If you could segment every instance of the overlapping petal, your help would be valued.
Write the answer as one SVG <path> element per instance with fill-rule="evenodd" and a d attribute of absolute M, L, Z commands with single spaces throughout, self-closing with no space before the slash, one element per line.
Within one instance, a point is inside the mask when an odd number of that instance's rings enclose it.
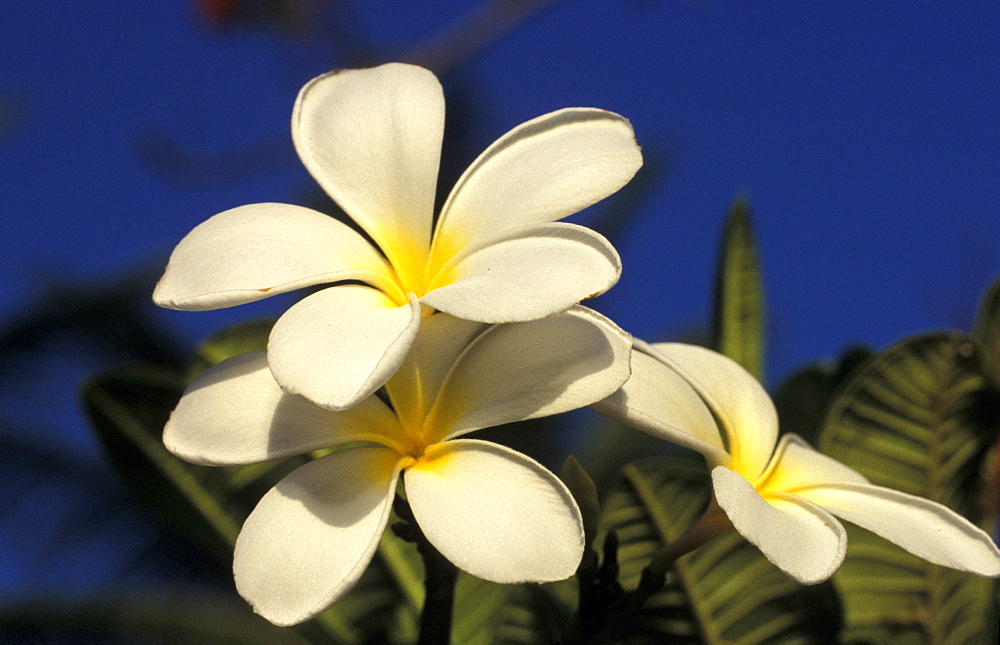
<path fill-rule="evenodd" d="M 427 424 L 436 434 L 433 440 L 451 438 L 477 429 L 564 412 L 585 406 L 609 396 L 628 379 L 631 337 L 598 313 L 581 306 L 576 306 L 563 314 L 535 321 L 491 327 L 476 338 L 458 360 L 446 379 L 428 417 Z"/>
<path fill-rule="evenodd" d="M 164 274 L 155 289 L 153 298 L 158 305 L 174 309 L 207 310 L 247 303 L 307 286 L 346 280 L 361 280 L 383 289 L 394 289 L 390 267 L 378 251 L 359 234 L 331 217 L 306 208 L 286 204 L 267 203 L 242 206 L 216 215 L 193 229 L 174 249 Z"/>
<path fill-rule="evenodd" d="M 434 257 L 450 257 L 453 250 L 495 239 L 511 228 L 554 221 L 575 213 L 611 195 L 631 179 L 642 164 L 641 154 L 629 122 L 618 114 L 591 108 L 570 108 L 547 114 L 517 126 L 492 144 L 466 171 L 456 184 L 442 210 L 434 242 Z"/>
<path fill-rule="evenodd" d="M 423 319 L 417 336 L 403 364 L 386 384 L 385 389 L 396 413 L 409 428 L 423 425 L 428 412 L 436 397 L 445 378 L 460 355 L 475 337 L 485 329 L 485 325 L 460 319 L 446 314 L 435 314 Z"/>
<path fill-rule="evenodd" d="M 371 560 L 388 519 L 398 474 L 396 452 L 380 447 L 361 447 L 333 453 L 303 466 L 289 474 L 263 497 L 246 521 L 237 539 L 234 556 L 234 572 L 237 589 L 259 614 L 278 625 L 292 625 L 311 618 L 334 602 L 356 582 Z"/>
<path fill-rule="evenodd" d="M 686 380 L 660 360 L 649 353 L 635 349 L 631 352 L 631 377 L 620 389 L 607 398 L 592 405 L 593 410 L 657 437 L 694 450 L 704 455 L 710 466 L 729 464 L 729 457 L 714 418 L 699 395 Z"/>
<path fill-rule="evenodd" d="M 605 238 L 587 228 L 565 223 L 555 223 L 513 229 L 484 247 L 461 255 L 438 274 L 445 286 L 433 289 L 421 298 L 422 302 L 457 317 L 491 323 L 502 323 L 537 319 L 563 311 L 584 299 L 599 295 L 615 284 L 620 276 L 621 264 L 618 254 Z"/>
<path fill-rule="evenodd" d="M 336 412 L 319 407 L 301 397 L 289 394 L 280 388 L 269 370 L 265 352 L 251 352 L 233 357 L 214 366 L 197 378 L 185 392 L 166 425 L 163 436 L 164 444 L 172 453 L 194 463 L 210 465 L 232 465 L 256 463 L 355 441 L 372 441 L 392 444 L 401 433 L 397 419 L 390 409 L 377 397 L 368 397 L 349 410 Z"/>
<path fill-rule="evenodd" d="M 763 472 L 769 461 L 777 441 L 778 431 L 777 413 L 769 396 L 762 386 L 736 362 L 716 352 L 697 346 L 679 343 L 658 343 L 650 345 L 652 353 L 690 382 L 721 422 L 733 468 L 749 479 L 754 480 Z M 645 346 L 637 342 L 637 348 Z"/>
<path fill-rule="evenodd" d="M 760 549 L 767 558 L 791 577 L 803 584 L 813 584 L 828 579 L 842 562 L 846 551 L 847 538 L 844 529 L 829 513 L 818 506 L 793 495 L 773 493 L 764 499 L 745 478 L 726 467 L 718 466 L 711 471 L 716 499 L 740 534 Z"/>
<path fill-rule="evenodd" d="M 428 252 L 444 121 L 444 98 L 439 82 L 430 71 L 416 66 L 392 63 L 369 69 L 335 71 L 312 80 L 301 90 L 293 111 L 292 137 L 302 162 L 321 186 L 376 242 L 397 268 L 408 274 L 422 266 Z"/>
<path fill-rule="evenodd" d="M 573 497 L 560 480 L 538 463 L 506 447 L 482 441 L 462 439 L 434 445 L 425 459 L 407 470 L 404 477 L 408 499 L 416 519 L 427 538 L 441 553 L 462 570 L 484 579 L 499 583 L 544 582 L 566 579 L 574 573 L 580 561 L 584 546 L 583 520 Z"/>
<path fill-rule="evenodd" d="M 798 495 L 823 507 L 839 517 L 871 531 L 925 560 L 943 566 L 993 577 L 1000 576 L 1000 553 L 990 536 L 967 520 L 939 503 L 891 489 L 863 483 L 843 483 L 819 486 L 799 491 Z"/>
<path fill-rule="evenodd" d="M 376 390 L 393 374 L 403 361 L 420 326 L 421 307 L 412 295 L 408 305 L 399 306 L 379 291 L 360 285 L 349 284 L 324 289 L 307 297 L 289 309 L 275 324 L 268 341 L 268 359 L 273 376 L 287 392 L 302 395 L 320 405 L 335 410 L 350 407 Z"/>
<path fill-rule="evenodd" d="M 774 490 L 795 493 L 800 489 L 821 484 L 868 484 L 867 479 L 859 473 L 838 461 L 815 450 L 804 439 L 794 434 L 783 435 L 764 476 L 755 484 L 759 490 Z"/>

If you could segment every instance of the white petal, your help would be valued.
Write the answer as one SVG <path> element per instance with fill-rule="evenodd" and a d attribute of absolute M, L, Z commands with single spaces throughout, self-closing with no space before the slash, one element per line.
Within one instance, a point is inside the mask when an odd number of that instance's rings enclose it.
<path fill-rule="evenodd" d="M 577 306 L 565 313 L 536 321 L 493 326 L 478 336 L 456 363 L 444 384 L 425 425 L 436 438 L 453 437 L 481 428 L 573 410 L 596 402 L 611 394 L 628 378 L 631 338 L 606 318 L 584 307 Z"/>
<path fill-rule="evenodd" d="M 293 112 L 292 136 L 300 158 L 318 183 L 348 214 L 364 228 L 397 266 L 406 265 L 410 256 L 416 253 L 421 263 L 428 251 L 444 120 L 444 97 L 439 83 L 431 71 L 411 65 L 391 63 L 370 69 L 335 71 L 312 80 L 300 92 Z"/>
<path fill-rule="evenodd" d="M 421 425 L 438 394 L 442 383 L 458 357 L 475 337 L 485 329 L 486 325 L 456 318 L 447 314 L 437 313 L 422 320 L 415 340 L 403 364 L 386 384 L 386 390 L 394 410 L 404 424 L 410 427 L 417 427 Z"/>
<path fill-rule="evenodd" d="M 841 518 L 871 531 L 925 560 L 940 565 L 991 577 L 1000 576 L 1000 553 L 989 535 L 955 512 L 936 502 L 890 489 L 869 484 L 849 484 L 845 483 L 806 489 L 799 493 L 802 497 L 822 506 Z"/>
<path fill-rule="evenodd" d="M 777 413 L 771 400 L 764 388 L 738 363 L 718 353 L 698 346 L 676 343 L 637 344 L 636 348 L 649 350 L 691 383 L 721 422 L 732 461 L 731 467 L 750 480 L 756 480 L 768 464 L 777 441 L 778 431 Z"/>
<path fill-rule="evenodd" d="M 404 478 L 407 497 L 419 526 L 431 543 L 457 567 L 480 578 L 500 583 L 543 582 L 566 579 L 575 572 L 583 553 L 584 538 L 582 517 L 569 491 L 556 476 L 528 457 L 500 445 L 475 440 L 456 440 L 432 446 L 427 459 L 406 470 Z"/>
<path fill-rule="evenodd" d="M 159 306 L 188 310 L 207 310 L 247 303 L 307 286 L 346 280 L 360 280 L 384 288 L 392 286 L 390 270 L 384 258 L 361 235 L 331 217 L 306 208 L 286 204 L 267 203 L 242 206 L 216 215 L 193 229 L 174 249 L 163 276 L 155 288 L 153 298 Z"/>
<path fill-rule="evenodd" d="M 757 483 L 757 489 L 800 494 L 800 489 L 814 485 L 868 483 L 864 476 L 836 460 L 813 449 L 804 439 L 793 433 L 783 436 L 774 454 L 773 459 L 761 481 Z M 809 498 L 803 492 L 802 497 Z"/>
<path fill-rule="evenodd" d="M 658 359 L 634 349 L 631 355 L 631 374 L 628 381 L 611 396 L 591 406 L 596 411 L 654 436 L 694 450 L 705 456 L 709 466 L 728 465 L 729 458 L 714 418 L 702 399 L 687 381 Z"/>
<path fill-rule="evenodd" d="M 423 303 L 461 318 L 491 323 L 500 323 L 536 319 L 563 311 L 584 299 L 598 296 L 615 284 L 621 273 L 620 257 L 608 241 L 597 233 L 576 225 L 556 223 L 521 228 L 511 231 L 501 239 L 464 256 L 439 274 L 439 280 L 444 285 L 429 292 L 421 299 Z"/>
<path fill-rule="evenodd" d="M 304 396 L 319 405 L 333 409 L 346 409 L 371 394 L 391 376 L 403 361 L 420 325 L 420 305 L 412 296 L 409 305 L 398 306 L 380 292 L 361 285 L 341 285 L 322 290 L 293 305 L 275 324 L 268 341 L 268 360 L 274 377 L 286 391 Z"/>
<path fill-rule="evenodd" d="M 747 480 L 728 468 L 717 467 L 712 470 L 713 485 L 717 500 L 741 535 L 760 549 L 766 557 L 788 575 L 802 584 L 814 584 L 828 579 L 843 561 L 847 540 L 843 527 L 823 509 L 793 495 L 773 494 L 764 500 Z"/>
<path fill-rule="evenodd" d="M 371 560 L 388 519 L 396 484 L 398 455 L 385 447 L 364 447 L 333 453 L 293 471 L 266 494 L 245 522 L 235 545 L 234 572 L 237 589 L 259 614 L 279 626 L 296 624 L 315 616 L 337 600 L 355 584 Z"/>
<path fill-rule="evenodd" d="M 643 163 L 630 123 L 618 114 L 591 108 L 570 108 L 544 115 L 518 126 L 497 140 L 470 166 L 457 183 L 443 208 L 434 241 L 435 253 L 445 257 L 455 250 L 496 238 L 507 229 L 557 220 L 577 212 L 611 195 L 627 183 Z"/>
<path fill-rule="evenodd" d="M 168 420 L 163 433 L 164 444 L 173 453 L 191 462 L 210 465 L 230 465 L 256 463 L 354 441 L 390 442 L 402 432 L 392 411 L 377 397 L 368 397 L 349 410 L 337 412 L 322 408 L 303 398 L 283 392 L 270 373 L 265 352 L 251 352 L 230 358 L 212 367 L 196 379 L 187 390 Z"/>

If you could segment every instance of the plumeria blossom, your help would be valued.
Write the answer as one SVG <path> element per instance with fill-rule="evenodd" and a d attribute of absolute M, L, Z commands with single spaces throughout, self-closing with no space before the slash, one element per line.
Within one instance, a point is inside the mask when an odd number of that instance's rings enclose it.
<path fill-rule="evenodd" d="M 593 407 L 646 432 L 702 453 L 711 469 L 714 498 L 736 529 L 789 576 L 807 585 L 828 579 L 844 560 L 847 534 L 834 515 L 871 531 L 929 562 L 986 576 L 1000 576 L 1000 552 L 987 534 L 942 504 L 869 483 L 861 474 L 810 447 L 801 437 L 789 434 L 778 440 L 778 419 L 773 403 L 761 385 L 736 362 L 704 348 L 676 343 L 648 344 L 636 341 L 633 353 L 631 378 L 618 392 Z"/>
<path fill-rule="evenodd" d="M 267 492 L 245 522 L 235 545 L 234 574 L 238 591 L 267 619 L 279 625 L 298 624 L 323 610 L 349 590 L 370 562 L 386 525 L 401 473 L 405 470 L 405 493 L 415 518 L 427 539 L 456 566 L 478 577 L 502 583 L 555 581 L 572 576 L 582 556 L 585 541 L 581 514 L 569 491 L 552 473 L 528 457 L 498 444 L 461 437 L 481 428 L 563 412 L 588 405 L 610 395 L 628 378 L 631 338 L 611 322 L 585 307 L 575 306 L 566 312 L 536 321 L 488 326 L 439 313 L 424 319 L 407 359 L 385 386 L 386 400 L 374 394 L 346 411 L 329 410 L 282 389 L 270 373 L 265 352 L 246 353 L 221 362 L 196 379 L 183 396 L 165 428 L 163 441 L 174 454 L 193 462 L 211 465 L 249 464 L 329 448 L 342 447 L 293 471 Z"/>
<path fill-rule="evenodd" d="M 533 320 L 564 311 L 581 300 L 601 294 L 619 280 L 620 257 L 606 239 L 587 228 L 557 221 L 613 194 L 631 179 L 643 162 L 629 122 L 621 116 L 599 109 L 573 108 L 549 113 L 514 128 L 485 150 L 459 179 L 434 223 L 434 201 L 444 122 L 444 101 L 441 87 L 432 72 L 413 65 L 389 64 L 374 68 L 336 71 L 311 80 L 300 92 L 292 114 L 292 137 L 300 158 L 319 184 L 376 244 L 338 220 L 304 207 L 271 203 L 247 205 L 218 214 L 193 229 L 175 248 L 153 298 L 160 306 L 189 310 L 207 310 L 246 303 L 304 287 L 332 284 L 295 304 L 280 318 L 269 339 L 268 358 L 274 376 L 284 388 L 331 409 L 345 409 L 373 392 L 399 367 L 416 335 L 422 318 L 437 310 L 475 322 L 498 323 Z"/>

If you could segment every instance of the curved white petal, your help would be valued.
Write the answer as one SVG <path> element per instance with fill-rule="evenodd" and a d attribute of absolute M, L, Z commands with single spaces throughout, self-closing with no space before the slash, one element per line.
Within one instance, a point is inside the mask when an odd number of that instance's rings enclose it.
<path fill-rule="evenodd" d="M 871 531 L 925 560 L 940 565 L 991 577 L 1000 577 L 1000 553 L 989 535 L 955 512 L 940 504 L 926 499 L 875 485 L 843 483 L 806 489 L 797 494 L 819 505 L 841 518 Z"/>
<path fill-rule="evenodd" d="M 339 70 L 313 79 L 300 92 L 293 111 L 292 136 L 300 158 L 318 183 L 345 211 L 366 230 L 398 268 L 405 268 L 410 261 L 422 263 L 428 251 L 444 120 L 444 97 L 439 83 L 431 71 L 412 65 L 392 63 L 369 69 Z"/>
<path fill-rule="evenodd" d="M 756 487 L 762 491 L 772 491 L 800 494 L 800 489 L 810 486 L 845 483 L 852 484 L 868 484 L 867 479 L 859 473 L 838 461 L 815 450 L 804 439 L 794 434 L 787 434 L 782 437 L 766 472 Z"/>
<path fill-rule="evenodd" d="M 486 325 L 456 318 L 445 313 L 437 313 L 423 319 L 413 344 L 404 362 L 384 386 L 395 411 L 406 427 L 419 427 L 423 422 L 440 389 L 442 383 L 458 357 L 475 337 L 485 329 Z"/>
<path fill-rule="evenodd" d="M 492 144 L 466 171 L 456 184 L 443 208 L 434 241 L 436 259 L 446 259 L 459 249 L 495 238 L 508 229 L 557 220 L 577 212 L 616 192 L 630 180 L 642 164 L 642 157 L 629 121 L 617 114 L 592 108 L 569 108 L 544 115 L 517 126 Z"/>
<path fill-rule="evenodd" d="M 533 460 L 508 448 L 492 443 L 470 440 L 456 440 L 432 446 L 424 459 L 406 470 L 404 481 L 408 500 L 421 530 L 435 547 L 459 568 L 478 577 L 498 583 L 543 582 L 566 579 L 574 573 L 582 556 L 584 545 L 583 520 L 572 495 L 557 477 Z"/>
<path fill-rule="evenodd" d="M 565 313 L 535 321 L 493 326 L 477 337 L 455 364 L 445 381 L 425 424 L 435 438 L 453 437 L 481 428 L 573 410 L 601 400 L 615 391 L 628 378 L 631 337 L 598 313 L 577 305 Z"/>
<path fill-rule="evenodd" d="M 634 349 L 631 354 L 631 374 L 628 381 L 615 393 L 591 406 L 596 411 L 654 436 L 694 450 L 704 455 L 710 467 L 728 464 L 729 458 L 714 418 L 702 399 L 687 381 L 658 359 Z"/>
<path fill-rule="evenodd" d="M 324 289 L 295 304 L 275 323 L 268 340 L 268 361 L 274 377 L 286 391 L 304 396 L 319 405 L 335 410 L 349 407 L 371 394 L 393 374 L 405 358 L 420 325 L 420 305 L 412 296 L 408 305 L 398 306 L 382 293 L 364 286 L 348 284 Z"/>
<path fill-rule="evenodd" d="M 507 233 L 504 237 L 461 257 L 456 263 L 445 268 L 431 286 L 440 282 L 444 285 L 428 292 L 420 301 L 437 309 L 461 318 L 490 323 L 502 323 L 536 319 L 563 311 L 584 299 L 598 296 L 615 284 L 621 274 L 621 263 L 618 254 L 606 239 L 591 230 L 572 224 L 554 223 L 516 229 Z"/>
<path fill-rule="evenodd" d="M 658 357 L 692 384 L 721 422 L 732 461 L 732 468 L 748 479 L 755 480 L 761 475 L 770 459 L 778 437 L 778 419 L 773 403 L 764 388 L 738 363 L 716 352 L 697 346 L 678 343 L 657 343 L 649 345 L 637 342 L 636 347 Z"/>
<path fill-rule="evenodd" d="M 758 548 L 770 561 L 795 580 L 803 584 L 814 584 L 828 579 L 841 564 L 845 555 L 847 539 L 843 527 L 825 510 L 794 495 L 773 494 L 765 500 L 744 477 L 725 467 L 717 467 L 712 470 L 713 485 L 716 498 L 739 533 Z"/>
<path fill-rule="evenodd" d="M 294 625 L 315 616 L 337 600 L 355 584 L 371 560 L 388 519 L 396 486 L 398 454 L 383 447 L 363 447 L 333 453 L 303 466 L 289 474 L 265 495 L 247 519 L 237 539 L 234 555 L 234 572 L 237 589 L 259 614 L 277 625 Z"/>
<path fill-rule="evenodd" d="M 354 441 L 392 442 L 402 431 L 393 412 L 378 397 L 368 397 L 349 410 L 336 412 L 322 408 L 301 397 L 286 393 L 280 388 L 269 370 L 265 352 L 251 352 L 230 358 L 210 368 L 191 384 L 172 413 L 164 429 L 163 442 L 171 452 L 191 462 L 209 465 L 230 465 L 256 463 Z"/>
<path fill-rule="evenodd" d="M 331 217 L 304 207 L 274 203 L 263 203 L 238 207 L 216 215 L 194 228 L 173 250 L 164 274 L 154 289 L 153 299 L 159 306 L 188 310 L 207 310 L 247 303 L 307 286 L 345 280 L 361 280 L 386 289 L 392 285 L 390 270 L 384 258 L 358 233 Z"/>

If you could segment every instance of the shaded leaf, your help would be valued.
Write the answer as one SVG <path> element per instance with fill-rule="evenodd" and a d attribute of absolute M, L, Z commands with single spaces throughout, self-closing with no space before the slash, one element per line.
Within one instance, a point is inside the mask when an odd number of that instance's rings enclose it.
<path fill-rule="evenodd" d="M 192 380 L 210 367 L 230 357 L 249 352 L 265 350 L 269 333 L 275 322 L 274 318 L 248 321 L 228 327 L 215 334 L 197 348 L 196 352 L 189 371 L 189 379 Z"/>
<path fill-rule="evenodd" d="M 973 338 L 979 345 L 983 354 L 985 371 L 992 379 L 994 383 L 1000 385 L 1000 280 L 996 280 L 988 289 L 980 303 L 973 331 Z"/>
<path fill-rule="evenodd" d="M 779 416 L 781 433 L 797 433 L 815 446 L 818 442 L 823 423 L 835 393 L 843 386 L 853 371 L 874 353 L 868 348 L 857 347 L 845 351 L 836 362 L 808 365 L 793 373 L 782 382 L 773 396 L 773 400 Z"/>
<path fill-rule="evenodd" d="M 151 589 L 123 596 L 104 597 L 80 603 L 34 601 L 5 606 L 0 613 L 0 642 L 11 643 L 71 642 L 120 642 L 148 644 L 203 643 L 241 645 L 305 645 L 309 642 L 290 630 L 274 626 L 252 612 L 246 604 L 233 597 L 198 589 Z"/>
<path fill-rule="evenodd" d="M 864 474 L 871 482 L 937 501 L 976 521 L 980 513 L 978 467 L 995 431 L 991 424 L 997 409 L 981 370 L 980 356 L 970 339 L 959 333 L 938 333 L 918 336 L 897 344 L 862 367 L 833 403 L 821 436 L 820 449 Z M 993 583 L 979 577 L 930 564 L 861 529 L 851 527 L 847 561 L 833 577 L 845 604 L 845 640 L 893 643 L 980 643 L 986 630 Z"/>
<path fill-rule="evenodd" d="M 802 587 L 786 576 L 735 531 L 727 532 L 679 560 L 668 576 L 665 588 L 651 597 L 637 615 L 620 624 L 610 626 L 607 642 L 622 643 L 756 644 L 761 643 L 828 643 L 836 629 L 836 602 L 830 586 Z M 642 570 L 659 547 L 679 537 L 699 519 L 709 500 L 710 484 L 704 464 L 680 459 L 648 459 L 629 464 L 624 470 L 624 481 L 604 503 L 603 531 L 615 531 L 619 540 L 620 581 L 627 590 L 636 588 Z"/>
<path fill-rule="evenodd" d="M 760 381 L 764 380 L 765 315 L 761 274 L 750 219 L 748 203 L 739 198 L 734 203 L 729 213 L 725 226 L 716 276 L 715 297 L 712 332 L 712 348 L 736 361 Z"/>

